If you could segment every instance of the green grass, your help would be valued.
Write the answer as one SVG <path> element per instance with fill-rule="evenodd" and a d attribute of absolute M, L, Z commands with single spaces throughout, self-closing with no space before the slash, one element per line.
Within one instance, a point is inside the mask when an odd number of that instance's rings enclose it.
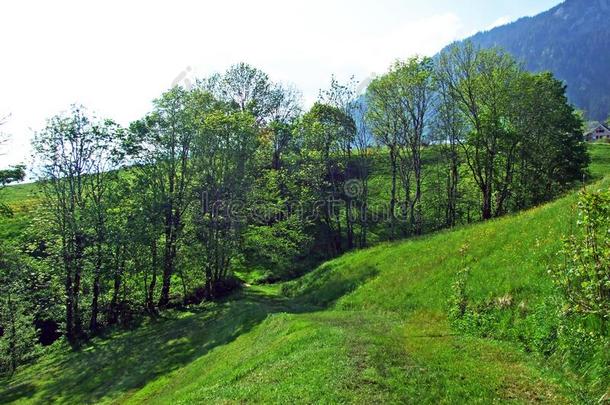
<path fill-rule="evenodd" d="M 589 145 L 589 150 L 592 160 L 590 167 L 590 171 L 594 178 L 602 178 L 610 174 L 610 144 L 606 143 L 597 143 Z"/>
<path fill-rule="evenodd" d="M 81 403 L 94 402 L 119 403 L 378 403 L 573 403 L 580 400 L 578 387 L 582 382 L 547 360 L 526 351 L 527 345 L 518 335 L 538 332 L 536 321 L 543 314 L 555 292 L 545 270 L 556 261 L 561 236 L 573 229 L 575 193 L 554 202 L 516 215 L 402 242 L 383 244 L 331 260 L 301 278 L 285 284 L 250 287 L 223 302 L 206 304 L 184 312 L 166 312 L 161 319 L 147 321 L 137 329 L 117 332 L 94 340 L 80 351 L 70 352 L 60 345 L 35 364 L 21 368 L 11 379 L 0 380 L 0 402 L 48 403 L 53 402 Z M 501 311 L 495 338 L 462 335 L 451 328 L 445 312 L 457 270 L 466 264 L 471 268 L 466 291 L 470 300 L 479 301 L 510 295 L 515 304 Z M 591 171 L 598 179 L 610 173 L 610 146 L 600 144 L 592 149 L 594 160 Z M 588 187 L 608 188 L 610 176 Z M 523 319 L 514 320 L 518 305 L 528 313 Z"/>
<path fill-rule="evenodd" d="M 21 234 L 24 228 L 28 226 L 32 217 L 40 202 L 40 192 L 35 183 L 26 183 L 28 184 L 13 185 L 0 190 L 0 197 L 11 209 L 14 215 L 9 218 L 4 218 L 0 216 L 0 238 L 4 240 L 9 240 L 18 238 Z"/>

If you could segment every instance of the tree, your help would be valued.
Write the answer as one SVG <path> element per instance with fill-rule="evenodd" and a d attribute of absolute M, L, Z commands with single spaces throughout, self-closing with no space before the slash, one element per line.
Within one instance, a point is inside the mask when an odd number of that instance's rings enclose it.
<path fill-rule="evenodd" d="M 104 257 L 106 261 L 105 266 L 109 270 L 105 272 L 105 280 L 111 284 L 111 294 L 110 301 L 107 307 L 107 324 L 112 325 L 121 322 L 126 325 L 128 319 L 128 304 L 125 292 L 129 278 L 128 267 L 131 262 L 133 268 L 141 262 L 137 243 L 140 230 L 134 227 L 140 224 L 134 220 L 134 210 L 133 203 L 140 200 L 132 197 L 132 189 L 127 181 L 117 175 L 113 180 L 106 196 L 106 205 L 108 209 L 105 213 L 103 228 L 106 241 Z M 135 274 L 131 274 L 131 279 L 135 279 Z"/>
<path fill-rule="evenodd" d="M 247 224 L 243 237 L 243 250 L 246 268 L 256 270 L 261 273 L 260 280 L 273 281 L 302 274 L 311 264 L 309 253 L 313 242 L 312 223 L 300 208 L 309 202 L 300 182 L 299 166 L 295 165 L 293 157 L 287 159 L 285 167 L 279 170 L 261 170 L 256 169 L 266 157 L 264 155 L 254 162 L 255 173 L 259 173 L 253 180 L 252 186 L 247 198 L 248 213 Z"/>
<path fill-rule="evenodd" d="M 278 86 L 276 89 L 276 101 L 271 111 L 271 121 L 267 127 L 267 131 L 271 134 L 271 142 L 273 150 L 271 168 L 278 171 L 282 166 L 282 157 L 292 145 L 293 124 L 301 113 L 300 102 L 300 95 L 294 88 Z"/>
<path fill-rule="evenodd" d="M 465 139 L 459 140 L 466 162 L 481 193 L 481 218 L 487 219 L 505 212 L 505 201 L 509 194 L 514 172 L 514 164 L 519 138 L 514 126 L 514 103 L 519 99 L 518 82 L 522 72 L 521 67 L 507 53 L 495 49 L 487 50 L 478 50 L 470 42 L 463 45 L 455 45 L 441 55 L 438 65 L 438 79 L 443 82 L 468 124 L 468 130 Z"/>
<path fill-rule="evenodd" d="M 28 271 L 25 260 L 12 247 L 0 242 L 0 332 L 0 372 L 7 371 L 12 374 L 16 370 L 17 366 L 32 358 L 36 352 L 38 341 L 38 334 L 34 326 L 32 312 L 33 303 L 28 298 L 29 293 L 24 275 Z"/>
<path fill-rule="evenodd" d="M 355 118 L 356 109 L 355 90 L 356 84 L 352 78 L 348 83 L 342 84 L 332 75 L 330 85 L 328 89 L 320 91 L 319 100 L 321 104 L 326 104 L 335 108 L 344 116 L 340 118 L 345 122 L 342 124 L 345 128 L 343 132 L 339 134 L 338 141 L 340 156 L 344 160 L 343 191 L 343 198 L 345 201 L 345 215 L 346 237 L 347 249 L 350 250 L 354 247 L 354 204 L 358 202 L 362 197 L 362 180 L 358 178 L 358 174 L 363 174 L 363 170 L 356 166 L 356 161 L 353 157 L 352 149 L 356 146 L 356 142 L 357 130 Z M 353 189 L 348 189 L 351 185 Z M 364 157 L 362 155 L 360 162 Z"/>
<path fill-rule="evenodd" d="M 466 125 L 464 118 L 452 96 L 451 91 L 446 81 L 436 79 L 438 94 L 437 100 L 435 121 L 432 138 L 439 146 L 447 166 L 446 183 L 446 194 L 445 225 L 449 227 L 456 225 L 458 218 L 458 204 L 460 192 L 459 189 L 461 160 L 459 150 L 459 143 L 465 136 Z"/>
<path fill-rule="evenodd" d="M 102 272 L 107 265 L 108 231 L 108 224 L 111 208 L 111 198 L 112 188 L 116 186 L 118 175 L 117 169 L 121 167 L 123 158 L 122 145 L 123 131 L 119 126 L 110 120 L 106 120 L 96 125 L 91 147 L 90 164 L 89 169 L 83 179 L 83 186 L 86 190 L 86 196 L 88 203 L 84 213 L 85 219 L 90 225 L 91 229 L 88 233 L 88 238 L 92 250 L 93 274 L 91 310 L 89 329 L 92 333 L 96 333 L 99 327 L 98 321 L 99 306 Z"/>
<path fill-rule="evenodd" d="M 144 252 L 139 265 L 143 269 L 145 291 L 144 296 L 144 306 L 150 315 L 156 313 L 155 293 L 157 292 L 157 279 L 160 266 L 159 243 L 164 232 L 163 225 L 163 202 L 161 189 L 148 182 L 151 177 L 143 176 L 137 176 L 134 182 L 125 184 L 126 189 L 123 193 L 132 197 L 129 201 L 130 205 L 124 208 L 129 212 L 126 225 L 131 231 L 128 236 L 131 244 L 136 250 L 140 249 Z"/>
<path fill-rule="evenodd" d="M 430 110 L 435 92 L 433 77 L 433 67 L 431 59 L 414 57 L 403 63 L 397 62 L 393 68 L 398 75 L 400 92 L 400 103 L 402 111 L 401 117 L 405 122 L 404 127 L 406 128 L 404 142 L 407 148 L 414 177 L 415 186 L 414 195 L 409 208 L 411 228 L 415 234 L 420 234 L 422 230 L 422 213 L 421 208 L 422 186 L 422 160 L 421 156 L 424 138 L 424 132 L 428 129 Z"/>
<path fill-rule="evenodd" d="M 65 284 L 66 336 L 73 345 L 82 336 L 82 323 L 80 305 L 81 282 L 85 264 L 85 250 L 87 246 L 87 211 L 90 205 L 87 176 L 94 171 L 95 159 L 102 137 L 107 136 L 100 129 L 99 121 L 89 117 L 83 107 L 73 106 L 70 112 L 53 117 L 49 120 L 46 128 L 36 134 L 33 144 L 38 159 L 39 179 L 44 195 L 45 205 L 52 213 L 52 232 L 60 241 L 60 253 L 58 260 L 64 270 Z"/>
<path fill-rule="evenodd" d="M 486 219 L 504 214 L 512 209 L 521 209 L 547 200 L 573 182 L 583 177 L 589 160 L 581 133 L 582 121 L 567 101 L 565 86 L 549 73 L 531 74 L 524 71 L 512 57 L 500 50 L 478 50 L 470 43 L 453 46 L 441 56 L 437 66 L 437 77 L 446 108 L 439 110 L 446 115 L 446 109 L 450 108 L 455 121 L 459 123 L 462 133 L 457 139 L 473 178 L 481 194 L 481 218 Z"/>
<path fill-rule="evenodd" d="M 433 67 L 431 59 L 414 57 L 404 62 L 397 61 L 386 75 L 373 81 L 369 88 L 369 101 L 371 105 L 371 112 L 369 116 L 374 131 L 383 145 L 389 147 L 392 172 L 391 216 L 395 222 L 394 207 L 396 203 L 396 176 L 400 175 L 405 195 L 404 208 L 409 217 L 410 231 L 416 234 L 421 233 L 423 220 L 421 208 L 422 186 L 422 163 L 421 154 L 425 132 L 428 126 L 431 105 L 435 92 L 433 76 Z M 413 176 L 414 186 L 410 183 Z"/>
<path fill-rule="evenodd" d="M 257 124 L 266 125 L 274 121 L 279 122 L 285 122 L 295 117 L 299 110 L 299 94 L 295 89 L 271 82 L 268 75 L 262 71 L 248 64 L 242 62 L 231 66 L 224 74 L 216 74 L 204 80 L 199 81 L 199 86 L 203 90 L 212 94 L 216 99 L 231 104 L 241 111 L 251 113 L 256 119 Z"/>
<path fill-rule="evenodd" d="M 21 165 L 17 165 L 7 169 L 0 170 L 0 190 L 2 189 L 7 185 L 15 182 L 22 181 L 25 177 L 25 166 Z"/>
<path fill-rule="evenodd" d="M 348 249 L 353 248 L 353 223 L 355 222 L 359 225 L 358 246 L 363 247 L 367 245 L 368 217 L 368 206 L 369 190 L 368 183 L 372 170 L 372 161 L 375 150 L 374 139 L 369 127 L 366 117 L 367 108 L 365 96 L 357 93 L 357 82 L 352 78 L 345 83 L 340 83 L 333 75 L 328 89 L 320 91 L 320 101 L 339 109 L 353 122 L 353 134 L 349 136 L 343 144 L 343 155 L 348 157 L 344 189 L 346 197 L 346 220 Z"/>
<path fill-rule="evenodd" d="M 521 209 L 547 201 L 570 186 L 576 181 L 581 181 L 585 175 L 590 160 L 581 130 L 583 125 L 582 118 L 567 101 L 565 84 L 553 77 L 551 73 L 542 73 L 536 74 L 524 73 L 519 82 L 519 96 L 515 103 L 514 126 L 520 138 L 515 166 L 516 174 L 512 188 L 515 209 Z"/>
<path fill-rule="evenodd" d="M 21 165 L 17 165 L 6 169 L 0 170 L 0 217 L 5 216 L 9 217 L 13 215 L 13 212 L 9 206 L 2 201 L 2 192 L 7 185 L 13 183 L 24 180 L 25 176 L 25 166 Z"/>
<path fill-rule="evenodd" d="M 162 285 L 161 294 L 158 305 L 163 308 L 169 303 L 171 284 L 171 278 L 175 271 L 177 250 L 183 226 L 183 215 L 192 201 L 190 189 L 193 175 L 193 166 L 190 162 L 194 131 L 192 119 L 193 111 L 189 104 L 190 93 L 179 87 L 175 87 L 154 101 L 154 111 L 144 119 L 132 124 L 131 131 L 135 139 L 132 143 L 132 155 L 136 161 L 140 175 L 146 177 L 148 184 L 157 190 L 153 193 L 160 198 L 158 206 L 162 207 L 163 213 L 164 240 Z"/>
<path fill-rule="evenodd" d="M 398 181 L 400 157 L 404 152 L 403 135 L 406 130 L 404 126 L 404 121 L 400 119 L 401 110 L 398 102 L 399 98 L 398 88 L 394 85 L 392 76 L 384 75 L 373 80 L 367 88 L 367 103 L 368 107 L 366 118 L 370 125 L 373 134 L 379 144 L 387 149 L 390 166 L 391 179 L 389 209 L 390 231 L 390 239 L 394 239 L 396 235 L 397 220 L 396 211 L 398 200 Z M 410 172 L 403 172 L 405 176 Z"/>
<path fill-rule="evenodd" d="M 200 200 L 200 206 L 193 213 L 193 224 L 195 237 L 201 248 L 200 262 L 203 266 L 205 281 L 205 297 L 210 298 L 215 297 L 215 285 L 228 276 L 244 226 L 244 198 L 247 194 L 252 179 L 251 160 L 257 145 L 257 131 L 255 119 L 251 114 L 240 110 L 236 111 L 228 107 L 219 106 L 211 111 L 197 110 L 197 128 L 194 142 L 193 157 L 193 164 L 197 174 L 195 191 Z M 206 99 L 210 96 L 200 92 L 196 97 Z"/>
<path fill-rule="evenodd" d="M 324 236 L 328 241 L 327 247 L 331 256 L 343 252 L 341 210 L 342 206 L 348 206 L 350 197 L 345 192 L 345 183 L 348 175 L 347 170 L 351 155 L 351 146 L 355 133 L 355 125 L 353 119 L 347 115 L 339 108 L 317 102 L 302 118 L 297 128 L 303 140 L 302 155 L 310 172 L 310 186 L 315 195 L 316 208 L 322 217 L 323 224 L 327 231 Z M 349 246 L 351 231 L 348 225 L 347 237 Z"/>
<path fill-rule="evenodd" d="M 6 169 L 0 169 L 0 198 L 2 197 L 2 191 L 6 185 L 16 182 L 21 181 L 25 178 L 25 166 L 21 165 L 17 165 Z M 12 216 L 12 211 L 9 206 L 3 203 L 0 199 L 0 216 Z M 0 147 L 8 141 L 8 137 L 0 132 Z M 4 125 L 8 117 L 2 117 L 0 120 L 0 126 Z M 4 153 L 0 153 L 1 157 Z"/>
<path fill-rule="evenodd" d="M 358 207 L 357 218 L 360 226 L 359 241 L 359 246 L 363 247 L 367 246 L 367 240 L 369 225 L 368 217 L 369 181 L 373 172 L 373 161 L 377 151 L 372 134 L 366 119 L 366 102 L 363 97 L 359 97 L 351 102 L 349 106 L 349 114 L 355 122 L 355 128 L 354 147 L 356 151 L 356 164 L 357 178 L 360 183 L 361 189 L 357 192 L 355 196 Z"/>
<path fill-rule="evenodd" d="M 271 165 L 274 170 L 278 170 L 281 166 L 282 155 L 290 145 L 292 132 L 291 125 L 301 112 L 300 101 L 301 96 L 296 88 L 272 82 L 267 74 L 252 66 L 242 62 L 231 66 L 224 74 L 216 74 L 204 80 L 199 81 L 199 88 L 205 92 L 209 92 L 216 99 L 229 104 L 242 112 L 249 112 L 255 117 L 257 125 L 263 128 L 263 132 L 269 137 L 271 146 L 273 151 Z"/>

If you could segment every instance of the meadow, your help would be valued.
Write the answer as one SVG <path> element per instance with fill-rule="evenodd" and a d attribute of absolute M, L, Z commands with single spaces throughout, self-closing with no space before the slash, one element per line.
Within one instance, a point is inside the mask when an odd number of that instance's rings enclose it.
<path fill-rule="evenodd" d="M 72 403 L 98 402 L 102 403 L 285 402 L 489 403 L 511 401 L 519 403 L 569 403 L 593 401 L 595 396 L 603 394 L 610 381 L 590 387 L 562 364 L 561 358 L 552 354 L 545 356 L 534 349 L 554 321 L 552 304 L 556 293 L 546 271 L 557 262 L 562 237 L 574 229 L 576 192 L 555 201 L 514 215 L 399 242 L 385 243 L 328 261 L 299 279 L 279 284 L 250 286 L 220 302 L 165 312 L 159 319 L 149 319 L 133 330 L 109 332 L 73 353 L 58 343 L 35 364 L 20 368 L 13 378 L 0 381 L 0 402 L 46 403 L 53 401 Z M 447 307 L 457 272 L 466 265 L 470 268 L 466 295 L 474 302 L 510 296 L 510 303 L 495 308 L 493 333 L 487 336 L 455 330 L 447 317 Z M 593 146 L 591 172 L 597 180 L 586 187 L 606 190 L 610 185 L 610 145 Z M 30 195 L 27 185 L 12 194 Z"/>

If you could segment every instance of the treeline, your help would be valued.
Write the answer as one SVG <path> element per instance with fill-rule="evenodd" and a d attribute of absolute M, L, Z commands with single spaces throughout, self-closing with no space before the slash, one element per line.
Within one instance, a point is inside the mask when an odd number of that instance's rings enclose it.
<path fill-rule="evenodd" d="M 580 117 L 566 101 L 565 86 L 548 73 L 531 74 L 502 50 L 480 50 L 468 45 L 454 47 L 436 60 L 418 57 L 394 64 L 389 71 L 372 82 L 363 97 L 355 93 L 356 83 L 341 84 L 335 78 L 310 109 L 303 113 L 297 90 L 272 81 L 264 72 L 245 64 L 233 65 L 228 71 L 198 81 L 192 88 L 175 87 L 154 101 L 152 112 L 124 129 L 110 120 L 96 118 L 80 106 L 50 119 L 34 140 L 36 166 L 44 203 L 20 240 L 2 244 L 2 350 L 3 368 L 10 370 L 32 352 L 32 337 L 56 324 L 73 346 L 111 325 L 126 325 L 144 313 L 155 315 L 160 309 L 218 298 L 238 285 L 235 273 L 267 283 L 297 275 L 321 260 L 384 240 L 420 234 L 445 227 L 495 217 L 547 201 L 583 178 L 588 162 Z"/>

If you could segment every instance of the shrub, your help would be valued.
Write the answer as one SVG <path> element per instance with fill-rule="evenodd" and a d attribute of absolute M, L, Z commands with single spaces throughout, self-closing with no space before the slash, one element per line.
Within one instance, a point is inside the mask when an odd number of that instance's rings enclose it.
<path fill-rule="evenodd" d="M 13 373 L 18 366 L 27 362 L 35 358 L 41 349 L 38 343 L 38 334 L 34 326 L 32 316 L 25 313 L 23 308 L 17 303 L 8 299 L 8 303 L 2 312 L 1 317 L 3 328 L 0 338 L 0 373 L 4 372 Z"/>
<path fill-rule="evenodd" d="M 564 245 L 560 254 L 564 260 L 562 265 L 552 268 L 550 273 L 555 283 L 564 297 L 564 305 L 563 309 L 566 316 L 574 316 L 581 319 L 595 329 L 596 333 L 607 335 L 608 322 L 610 318 L 610 191 L 593 193 L 585 191 L 580 194 L 578 205 L 578 211 L 577 232 L 564 240 Z"/>
<path fill-rule="evenodd" d="M 468 267 L 464 267 L 463 269 L 459 270 L 455 280 L 452 286 L 452 294 L 449 300 L 449 319 L 455 324 L 465 316 L 468 305 L 468 300 L 466 294 L 466 285 L 470 270 Z"/>
<path fill-rule="evenodd" d="M 610 191 L 590 192 L 584 191 L 579 195 L 577 229 L 575 233 L 566 238 L 560 254 L 564 259 L 561 265 L 551 268 L 550 273 L 563 299 L 558 336 L 559 345 L 567 366 L 580 372 L 588 380 L 592 391 L 603 392 L 607 389 L 607 377 L 610 373 L 610 340 L 608 334 L 610 315 Z"/>

